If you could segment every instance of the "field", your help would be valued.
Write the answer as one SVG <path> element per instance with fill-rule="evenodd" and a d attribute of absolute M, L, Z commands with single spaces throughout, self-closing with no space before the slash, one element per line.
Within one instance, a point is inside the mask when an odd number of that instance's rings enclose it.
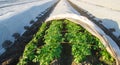
<path fill-rule="evenodd" d="M 120 25 L 119 27 L 120 21 L 120 8 L 118 5 L 120 4 L 120 0 L 99 0 L 101 1 L 95 0 L 0 0 L 0 37 L 0 65 L 120 65 L 120 47 L 119 49 L 120 43 Z"/>

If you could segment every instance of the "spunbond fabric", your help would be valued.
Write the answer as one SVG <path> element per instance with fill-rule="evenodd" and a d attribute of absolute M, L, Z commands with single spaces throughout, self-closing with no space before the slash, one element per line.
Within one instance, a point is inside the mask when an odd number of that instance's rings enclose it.
<path fill-rule="evenodd" d="M 5 11 L 13 10 L 12 14 L 11 12 L 9 13 L 8 11 L 8 14 L 3 14 L 5 15 L 0 16 L 0 55 L 4 53 L 4 52 L 7 50 L 3 48 L 2 45 L 5 40 L 9 40 L 13 42 L 14 42 L 15 39 L 14 38 L 12 35 L 15 33 L 19 33 L 21 36 L 26 30 L 25 31 L 24 26 L 31 26 L 30 21 L 33 20 L 36 22 L 36 18 L 39 14 L 43 14 L 44 11 L 48 8 L 52 7 L 58 0 L 47 0 L 43 1 L 35 2 L 31 3 L 18 5 L 5 8 L 6 9 Z M 4 12 L 4 11 L 5 10 L 1 11 Z M 13 7 L 15 8 L 12 8 Z"/>

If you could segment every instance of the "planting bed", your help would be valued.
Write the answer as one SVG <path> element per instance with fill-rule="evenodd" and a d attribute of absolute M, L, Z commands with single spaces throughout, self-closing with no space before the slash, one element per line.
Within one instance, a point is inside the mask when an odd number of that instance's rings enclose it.
<path fill-rule="evenodd" d="M 33 39 L 26 45 L 23 55 L 20 59 L 17 65 L 76 65 L 80 64 L 101 65 L 115 65 L 115 59 L 107 52 L 105 48 L 99 40 L 99 39 L 95 37 L 82 27 L 81 26 L 70 21 L 65 19 L 63 20 L 54 20 L 47 22 L 43 23 L 40 28 L 38 32 L 34 35 Z"/>

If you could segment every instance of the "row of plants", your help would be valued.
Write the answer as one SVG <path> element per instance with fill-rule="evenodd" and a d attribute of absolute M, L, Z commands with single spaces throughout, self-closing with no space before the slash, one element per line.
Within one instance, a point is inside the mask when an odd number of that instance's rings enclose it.
<path fill-rule="evenodd" d="M 62 36 L 61 32 L 63 25 L 62 27 L 62 22 L 60 21 L 52 21 L 52 22 L 48 30 L 46 30 L 44 38 L 45 45 L 40 48 L 37 49 L 37 55 L 35 59 L 33 60 L 36 62 L 40 62 L 40 65 L 48 65 L 54 60 L 60 58 L 61 51 L 61 47 L 62 48 L 60 44 L 62 41 Z"/>
<path fill-rule="evenodd" d="M 69 21 L 70 20 L 65 20 L 65 22 L 67 25 L 66 24 L 66 28 L 68 32 L 68 33 L 65 34 L 66 39 L 67 39 L 72 46 L 72 54 L 74 58 L 74 62 L 79 63 L 83 62 L 83 61 L 87 60 L 87 57 L 90 56 L 96 56 L 99 60 L 99 61 L 104 63 L 106 64 L 113 65 L 114 61 L 115 61 L 114 58 L 111 57 L 111 56 L 107 51 L 103 45 L 98 38 L 97 38 L 92 35 L 86 30 L 82 27 L 81 26 Z M 101 64 L 103 63 L 98 63 Z"/>
<path fill-rule="evenodd" d="M 50 21 L 50 26 L 49 24 L 48 26 L 49 23 L 43 23 L 39 30 L 33 38 L 27 45 L 25 48 L 23 55 L 18 64 L 19 65 L 31 65 L 28 63 L 34 63 L 34 64 L 36 63 L 40 65 L 47 65 L 51 64 L 52 61 L 60 58 L 60 57 L 62 50 L 62 45 L 60 44 L 65 44 L 61 42 L 66 42 L 67 39 L 67 43 L 68 43 L 72 46 L 72 50 L 71 54 L 73 55 L 73 62 L 77 63 L 81 63 L 87 60 L 89 56 L 93 56 L 97 57 L 97 58 L 100 62 L 104 62 L 106 64 L 112 65 L 115 61 L 106 50 L 104 46 L 102 44 L 99 39 L 95 37 L 82 27 L 81 26 L 74 23 L 68 20 L 52 20 L 54 21 Z M 64 33 L 62 33 L 64 29 L 62 28 L 64 28 L 66 29 L 64 35 L 62 34 Z M 44 42 L 44 45 L 41 46 L 41 44 L 43 44 Z M 103 63 L 98 63 L 101 64 Z M 63 25 L 64 24 L 66 25 Z M 43 41 L 40 41 L 41 40 Z"/>
<path fill-rule="evenodd" d="M 39 46 L 38 41 L 43 38 L 45 31 L 47 27 L 47 23 L 43 23 L 39 30 L 36 34 L 36 36 L 35 34 L 33 38 L 26 46 L 22 57 L 17 65 L 26 65 L 30 62 L 32 62 L 32 61 L 35 57 L 35 49 L 36 51 L 38 44 Z"/>
<path fill-rule="evenodd" d="M 85 60 L 86 60 L 87 55 L 91 55 L 90 48 L 90 44 L 87 44 L 86 42 L 87 40 L 85 32 L 84 34 L 85 31 L 86 30 L 81 27 L 73 23 L 68 21 L 69 20 L 65 20 L 65 21 L 67 25 L 66 24 L 66 28 L 68 32 L 68 33 L 65 34 L 66 39 L 67 39 L 72 46 L 72 54 L 74 58 L 74 62 L 79 63 Z M 81 31 L 83 32 L 80 32 Z"/>

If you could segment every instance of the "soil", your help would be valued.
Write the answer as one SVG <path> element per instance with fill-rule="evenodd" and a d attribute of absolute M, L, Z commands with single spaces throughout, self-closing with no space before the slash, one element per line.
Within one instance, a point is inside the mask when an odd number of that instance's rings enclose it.
<path fill-rule="evenodd" d="M 72 48 L 70 44 L 68 43 L 63 43 L 61 44 L 62 46 L 62 51 L 60 59 L 59 58 L 60 65 L 71 65 L 72 63 L 72 59 L 73 57 L 71 53 L 72 53 L 72 49 L 70 48 Z"/>

